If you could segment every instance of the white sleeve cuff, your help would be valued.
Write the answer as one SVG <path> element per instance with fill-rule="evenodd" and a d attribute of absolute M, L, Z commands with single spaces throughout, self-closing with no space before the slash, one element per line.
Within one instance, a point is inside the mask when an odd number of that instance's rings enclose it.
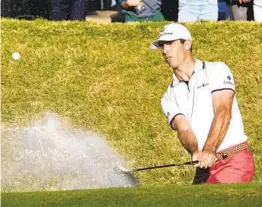
<path fill-rule="evenodd" d="M 183 114 L 181 110 L 178 107 L 176 101 L 165 94 L 161 100 L 161 103 L 162 109 L 164 113 L 168 119 L 169 124 L 172 124 L 170 123 L 175 116 L 179 114 Z"/>

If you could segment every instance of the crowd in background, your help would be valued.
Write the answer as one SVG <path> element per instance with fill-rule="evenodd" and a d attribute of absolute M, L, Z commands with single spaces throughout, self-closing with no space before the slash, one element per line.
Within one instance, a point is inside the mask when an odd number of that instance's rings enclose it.
<path fill-rule="evenodd" d="M 87 16 L 94 15 L 96 10 L 115 10 L 119 12 L 111 16 L 112 22 L 148 21 L 161 21 L 163 20 L 183 22 L 191 22 L 201 20 L 249 20 L 262 21 L 262 0 L 1 0 L 1 16 L 4 17 L 20 18 L 33 19 L 39 17 L 46 18 L 50 20 L 85 20 Z"/>

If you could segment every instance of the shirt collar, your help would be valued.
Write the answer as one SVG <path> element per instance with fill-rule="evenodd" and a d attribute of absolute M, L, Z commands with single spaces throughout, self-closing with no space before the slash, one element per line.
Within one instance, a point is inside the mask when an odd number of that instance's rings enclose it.
<path fill-rule="evenodd" d="M 203 62 L 197 59 L 195 59 L 195 64 L 194 73 L 195 73 L 203 69 Z"/>

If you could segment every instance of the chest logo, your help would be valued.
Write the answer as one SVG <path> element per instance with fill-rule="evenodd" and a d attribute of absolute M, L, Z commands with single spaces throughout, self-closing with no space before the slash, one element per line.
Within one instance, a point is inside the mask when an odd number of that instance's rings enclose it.
<path fill-rule="evenodd" d="M 197 89 L 205 87 L 209 85 L 209 83 L 202 83 L 201 85 L 197 86 Z"/>

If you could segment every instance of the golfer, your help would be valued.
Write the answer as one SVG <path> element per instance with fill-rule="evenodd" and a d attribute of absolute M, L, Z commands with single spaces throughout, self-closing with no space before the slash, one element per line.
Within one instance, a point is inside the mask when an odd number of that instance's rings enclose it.
<path fill-rule="evenodd" d="M 231 72 L 228 66 L 222 62 L 213 62 L 201 61 L 193 57 L 192 52 L 192 38 L 188 29 L 180 24 L 172 23 L 163 28 L 157 40 L 150 45 L 151 49 L 161 48 L 164 58 L 173 71 L 172 81 L 161 100 L 162 109 L 167 117 L 170 125 L 173 130 L 177 131 L 178 137 L 182 145 L 191 155 L 193 161 L 198 159 L 199 163 L 195 164 L 196 172 L 193 183 L 195 184 L 206 183 L 210 184 L 219 183 L 230 183 L 251 182 L 254 174 L 254 161 L 253 156 L 248 147 L 247 140 L 247 136 L 245 135 L 240 111 L 237 104 L 234 80 Z"/>

